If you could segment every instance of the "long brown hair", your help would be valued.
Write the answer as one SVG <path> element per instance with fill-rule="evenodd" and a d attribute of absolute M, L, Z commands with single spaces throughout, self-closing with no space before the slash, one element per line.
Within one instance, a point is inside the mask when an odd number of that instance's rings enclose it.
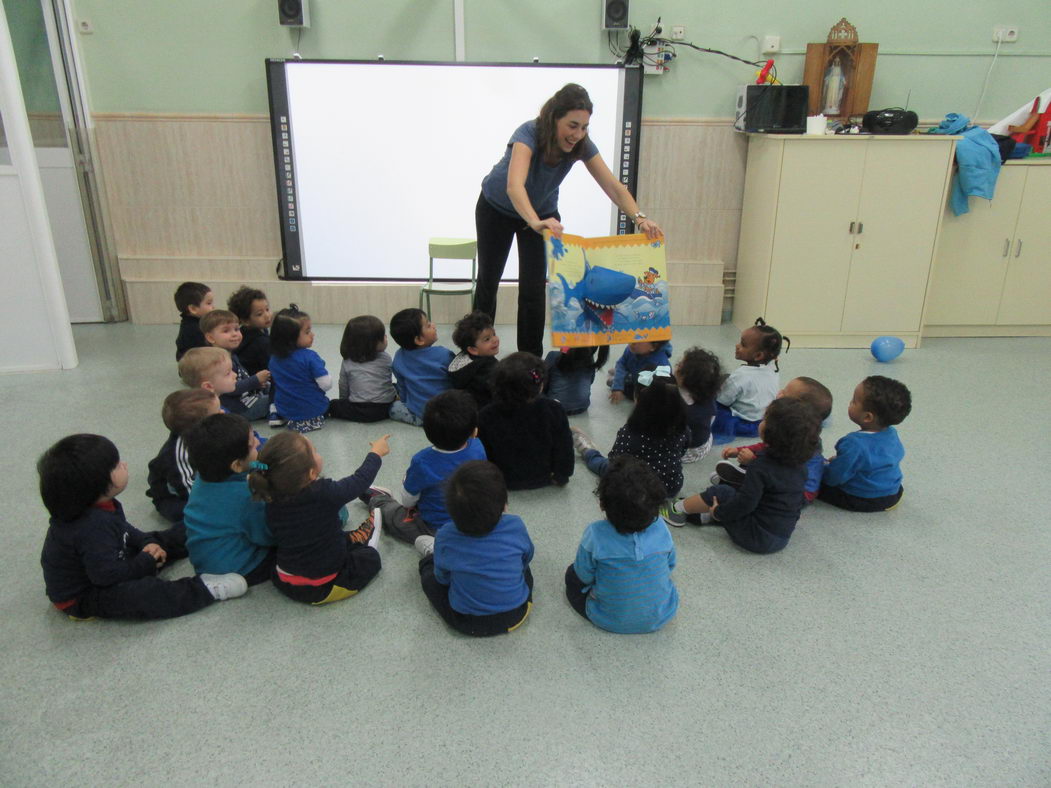
<path fill-rule="evenodd" d="M 583 110 L 591 114 L 593 110 L 593 105 L 587 92 L 580 84 L 568 83 L 547 100 L 541 109 L 536 119 L 536 137 L 540 155 L 546 163 L 556 162 L 563 156 L 574 159 L 582 159 L 582 150 L 587 138 L 583 137 L 568 154 L 564 154 L 559 148 L 556 140 L 557 122 L 569 112 L 575 110 Z"/>
<path fill-rule="evenodd" d="M 260 466 L 248 474 L 248 484 L 255 498 L 268 502 L 280 501 L 292 498 L 310 483 L 310 474 L 315 466 L 311 442 L 299 432 L 285 431 L 271 438 L 258 453 L 258 461 Z"/>

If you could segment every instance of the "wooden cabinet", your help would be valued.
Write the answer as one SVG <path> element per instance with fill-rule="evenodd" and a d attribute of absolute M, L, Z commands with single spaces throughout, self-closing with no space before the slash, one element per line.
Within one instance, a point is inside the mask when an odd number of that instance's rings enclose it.
<path fill-rule="evenodd" d="M 899 136 L 824 137 L 801 135 L 750 135 L 733 320 L 742 329 L 761 316 L 791 338 L 794 345 L 814 347 L 866 347 L 876 335 L 889 334 L 901 337 L 910 348 L 918 345 L 928 282 L 949 179 L 955 137 Z"/>
<path fill-rule="evenodd" d="M 1010 162 L 1001 169 L 993 200 L 971 199 L 969 213 L 956 217 L 947 208 L 932 279 L 924 334 L 930 336 L 1051 334 L 1051 221 L 1047 218 L 1051 200 L 1051 161 L 1040 160 L 1035 162 Z"/>

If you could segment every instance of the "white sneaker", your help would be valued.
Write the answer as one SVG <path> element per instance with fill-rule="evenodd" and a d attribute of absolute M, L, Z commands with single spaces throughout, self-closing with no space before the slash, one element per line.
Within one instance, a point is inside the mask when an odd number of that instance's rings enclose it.
<path fill-rule="evenodd" d="M 709 480 L 711 485 L 716 485 L 724 482 L 717 472 L 714 472 L 710 475 Z"/>
<path fill-rule="evenodd" d="M 418 553 L 423 557 L 433 554 L 435 538 L 429 535 L 422 535 L 417 537 L 414 543 L 414 546 Z"/>
<path fill-rule="evenodd" d="M 236 573 L 228 573 L 224 574 L 201 574 L 200 578 L 216 601 L 222 601 L 242 596 L 248 591 L 248 586 L 244 577 Z"/>
<path fill-rule="evenodd" d="M 597 450 L 596 446 L 589 436 L 577 427 L 571 427 L 572 439 L 574 448 L 582 458 L 587 450 Z"/>
<path fill-rule="evenodd" d="M 381 532 L 382 522 L 381 508 L 376 508 L 372 510 L 374 531 L 367 543 L 368 546 L 375 548 L 378 544 Z"/>

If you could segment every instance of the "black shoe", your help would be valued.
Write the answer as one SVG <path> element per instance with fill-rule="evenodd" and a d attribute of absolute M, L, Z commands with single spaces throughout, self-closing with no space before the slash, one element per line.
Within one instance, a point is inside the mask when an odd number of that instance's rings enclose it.
<path fill-rule="evenodd" d="M 746 474 L 746 470 L 734 463 L 724 460 L 718 462 L 715 467 L 715 471 L 718 475 L 722 482 L 734 487 L 739 487 L 743 484 Z"/>
<path fill-rule="evenodd" d="M 372 497 L 377 494 L 385 494 L 389 496 L 393 494 L 391 491 L 385 488 L 376 486 L 372 486 L 364 492 L 358 496 L 358 501 L 359 500 L 367 505 L 370 503 Z"/>

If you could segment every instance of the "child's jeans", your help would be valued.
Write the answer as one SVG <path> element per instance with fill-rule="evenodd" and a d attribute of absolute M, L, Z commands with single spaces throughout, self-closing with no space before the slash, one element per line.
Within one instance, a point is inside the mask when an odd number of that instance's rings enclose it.
<path fill-rule="evenodd" d="M 472 615 L 460 613 L 451 607 L 448 599 L 449 587 L 438 582 L 434 575 L 433 554 L 423 557 L 418 565 L 423 591 L 434 608 L 446 623 L 458 631 L 468 635 L 481 637 L 498 635 L 512 632 L 524 623 L 532 608 L 533 577 L 528 567 L 524 568 L 524 579 L 530 591 L 527 601 L 517 608 L 505 612 L 489 615 Z"/>
<path fill-rule="evenodd" d="M 716 415 L 711 427 L 711 431 L 714 436 L 714 444 L 719 445 L 728 443 L 738 436 L 743 437 L 758 437 L 759 421 L 749 421 L 734 415 L 730 408 L 720 403 L 716 403 Z"/>

